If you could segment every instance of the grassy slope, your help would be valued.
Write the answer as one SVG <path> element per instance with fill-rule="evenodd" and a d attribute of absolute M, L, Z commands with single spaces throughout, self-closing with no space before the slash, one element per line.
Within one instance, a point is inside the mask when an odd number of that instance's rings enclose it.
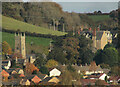
<path fill-rule="evenodd" d="M 110 19 L 109 15 L 89 15 L 88 17 L 92 19 L 93 21 L 97 22 L 98 21 L 102 21 Z"/>
<path fill-rule="evenodd" d="M 39 52 L 41 53 L 45 52 L 43 53 L 47 53 L 47 50 L 49 46 L 50 41 L 51 41 L 53 40 L 48 38 L 34 37 L 26 36 L 26 48 L 28 53 L 30 53 L 30 50 L 33 50 L 39 53 Z M 6 33 L 7 32 L 2 32 L 2 41 L 7 41 L 10 45 L 13 49 L 14 47 L 15 43 L 14 39 L 15 41 L 14 36 L 14 34 Z M 31 44 L 30 46 L 31 42 L 33 42 L 33 43 L 32 47 Z M 1 31 L 0 33 L 1 35 Z"/>
<path fill-rule="evenodd" d="M 40 27 L 30 24 L 16 20 L 15 19 L 3 16 L 2 17 L 2 27 L 5 29 L 18 31 L 16 30 L 21 29 L 19 30 L 23 32 L 27 31 L 33 33 L 33 32 L 41 34 L 47 34 L 55 35 L 59 36 L 67 34 L 59 31 L 55 31 L 48 29 Z"/>

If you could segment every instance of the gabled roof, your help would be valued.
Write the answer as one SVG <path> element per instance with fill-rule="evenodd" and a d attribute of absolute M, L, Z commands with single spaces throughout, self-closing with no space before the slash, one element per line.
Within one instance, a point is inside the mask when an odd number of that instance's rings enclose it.
<path fill-rule="evenodd" d="M 9 73 L 7 71 L 3 70 L 2 70 L 1 74 L 3 75 L 1 76 L 9 76 Z"/>
<path fill-rule="evenodd" d="M 35 75 L 32 80 L 34 83 L 40 83 L 38 82 L 43 81 L 36 75 Z"/>

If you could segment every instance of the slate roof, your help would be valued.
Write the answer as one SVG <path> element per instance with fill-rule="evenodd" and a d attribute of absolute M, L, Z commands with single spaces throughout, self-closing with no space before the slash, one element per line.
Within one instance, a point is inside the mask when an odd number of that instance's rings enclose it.
<path fill-rule="evenodd" d="M 9 61 L 10 60 L 2 60 L 2 64 L 3 66 L 7 66 Z"/>
<path fill-rule="evenodd" d="M 15 71 L 15 68 L 11 68 L 5 71 L 7 71 L 10 75 L 14 69 Z"/>
<path fill-rule="evenodd" d="M 99 33 L 97 30 L 96 35 L 96 40 L 101 40 L 103 33 L 103 31 L 99 31 Z"/>
<path fill-rule="evenodd" d="M 104 31 L 96 31 L 96 40 L 101 40 L 102 36 Z M 84 35 L 85 35 L 86 37 L 87 33 L 89 38 L 90 36 L 91 40 L 93 35 L 91 31 L 83 31 L 79 34 Z"/>
<path fill-rule="evenodd" d="M 41 81 L 43 82 L 47 82 L 54 77 L 48 77 L 43 80 Z"/>

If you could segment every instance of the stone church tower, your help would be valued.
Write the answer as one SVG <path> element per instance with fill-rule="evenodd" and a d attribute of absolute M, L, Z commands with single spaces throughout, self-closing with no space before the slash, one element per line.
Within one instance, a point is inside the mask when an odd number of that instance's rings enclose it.
<path fill-rule="evenodd" d="M 25 44 L 25 33 L 21 32 L 23 33 L 18 32 L 16 33 L 15 34 L 15 52 L 18 53 L 22 54 L 22 56 L 25 60 L 26 57 L 26 53 Z"/>

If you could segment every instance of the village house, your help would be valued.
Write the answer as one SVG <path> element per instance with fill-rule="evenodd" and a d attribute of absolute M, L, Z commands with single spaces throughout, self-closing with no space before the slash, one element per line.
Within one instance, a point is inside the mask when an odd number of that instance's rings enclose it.
<path fill-rule="evenodd" d="M 41 83 L 41 84 L 49 82 L 49 83 L 53 83 L 56 84 L 60 82 L 61 81 L 57 78 L 59 77 L 48 77 L 44 79 Z"/>
<path fill-rule="evenodd" d="M 15 74 L 17 74 L 17 70 L 16 72 L 15 68 L 11 68 L 7 70 L 6 70 L 10 75 Z"/>
<path fill-rule="evenodd" d="M 4 70 L 3 69 L 1 73 L 2 77 L 2 81 L 8 81 L 8 77 L 11 75 L 6 71 Z"/>
<path fill-rule="evenodd" d="M 81 73 L 85 75 L 90 75 L 94 73 L 104 73 L 103 69 L 98 65 L 98 67 L 94 61 L 93 62 L 92 61 L 90 65 L 85 64 L 87 65 L 84 66 L 80 65 L 82 66 L 75 65 L 73 66 L 77 71 L 79 74 Z"/>
<path fill-rule="evenodd" d="M 30 82 L 34 82 L 36 84 L 40 82 L 41 81 L 43 80 L 41 79 L 36 75 L 28 75 L 27 77 L 26 75 L 26 80 L 27 78 Z"/>
<path fill-rule="evenodd" d="M 20 81 L 20 85 L 30 85 L 30 81 L 27 79 L 23 79 Z"/>
<path fill-rule="evenodd" d="M 96 73 L 98 74 L 95 73 L 91 75 L 89 75 L 84 79 L 92 79 L 101 80 L 105 80 L 106 77 L 108 80 L 109 76 L 106 75 L 108 74 L 102 73 Z"/>
<path fill-rule="evenodd" d="M 111 35 L 110 31 L 100 31 L 99 29 L 97 32 L 95 28 L 93 31 L 89 30 L 90 31 L 81 31 L 80 34 L 86 36 L 84 37 L 92 39 L 93 43 L 92 45 L 93 49 L 93 52 L 96 52 L 96 50 L 101 49 L 103 49 L 106 44 L 111 43 L 112 43 L 112 33 Z"/>
<path fill-rule="evenodd" d="M 9 60 L 2 60 L 2 68 L 5 69 L 9 69 L 11 66 L 11 61 Z"/>
<path fill-rule="evenodd" d="M 108 79 L 108 83 L 119 84 L 120 80 L 120 76 L 112 76 Z"/>
<path fill-rule="evenodd" d="M 24 76 L 24 72 L 23 69 L 18 68 L 14 69 L 16 70 L 17 74 L 23 74 Z"/>
<path fill-rule="evenodd" d="M 49 73 L 50 77 L 55 76 L 60 76 L 61 74 L 61 70 L 60 72 L 57 68 L 53 68 L 52 71 L 51 69 Z"/>

